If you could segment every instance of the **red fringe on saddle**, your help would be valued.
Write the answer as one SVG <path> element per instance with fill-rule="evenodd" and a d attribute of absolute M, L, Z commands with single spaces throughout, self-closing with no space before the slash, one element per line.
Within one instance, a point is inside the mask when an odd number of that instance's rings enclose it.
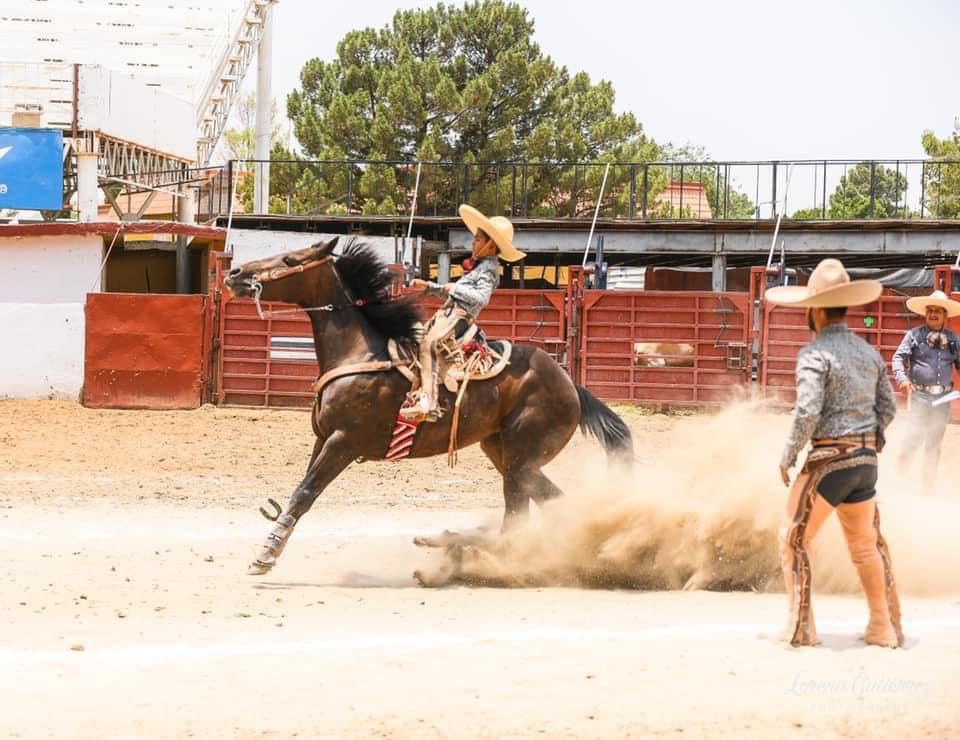
<path fill-rule="evenodd" d="M 396 421 L 389 446 L 384 459 L 391 461 L 399 461 L 409 456 L 413 443 L 419 421 L 408 421 L 398 417 Z"/>
<path fill-rule="evenodd" d="M 472 339 L 462 345 L 461 350 L 464 356 L 468 356 L 475 352 L 485 359 L 490 356 L 490 351 L 488 346 L 483 342 L 477 341 L 476 339 Z"/>

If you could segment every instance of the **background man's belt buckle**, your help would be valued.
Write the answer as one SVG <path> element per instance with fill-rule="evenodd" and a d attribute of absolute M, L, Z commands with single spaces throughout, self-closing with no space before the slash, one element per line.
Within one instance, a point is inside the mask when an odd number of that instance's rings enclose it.
<path fill-rule="evenodd" d="M 939 395 L 948 392 L 952 386 L 936 385 L 931 385 L 925 386 L 921 385 L 916 387 L 923 392 L 933 395 Z"/>

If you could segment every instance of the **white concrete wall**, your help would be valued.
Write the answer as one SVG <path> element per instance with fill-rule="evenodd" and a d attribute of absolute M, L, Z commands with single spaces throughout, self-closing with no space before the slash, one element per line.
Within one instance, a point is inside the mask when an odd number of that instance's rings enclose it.
<path fill-rule="evenodd" d="M 3 361 L 0 365 L 0 399 L 21 398 L 52 398 L 78 400 L 83 384 L 83 367 L 85 324 L 83 303 L 5 303 L 0 303 L 0 345 L 5 348 Z"/>
<path fill-rule="evenodd" d="M 0 364 L 0 398 L 57 398 L 78 400 L 82 389 L 85 327 L 84 306 L 87 292 L 100 291 L 101 281 L 99 270 L 103 249 L 103 238 L 98 235 L 68 235 L 33 237 L 5 237 L 0 229 L 0 345 L 5 348 L 3 360 Z"/>
<path fill-rule="evenodd" d="M 102 286 L 99 269 L 103 251 L 103 238 L 99 235 L 68 235 L 33 237 L 4 237 L 0 228 L 0 301 L 14 303 L 84 303 L 87 292 L 98 292 Z"/>

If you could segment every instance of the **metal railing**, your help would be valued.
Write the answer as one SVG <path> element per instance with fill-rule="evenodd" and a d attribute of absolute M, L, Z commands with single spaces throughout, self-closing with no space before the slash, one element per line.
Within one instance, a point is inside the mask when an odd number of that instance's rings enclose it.
<path fill-rule="evenodd" d="M 769 219 L 780 214 L 791 219 L 905 219 L 960 218 L 960 160 L 819 160 L 695 162 L 612 162 L 598 213 L 601 218 L 654 220 L 661 219 Z M 270 162 L 269 213 L 306 216 L 345 215 L 420 216 L 455 217 L 459 203 L 468 202 L 490 214 L 526 218 L 589 219 L 594 215 L 608 162 L 535 163 L 531 162 L 460 163 L 447 162 L 274 160 Z M 201 193 L 198 211 L 226 217 L 233 199 L 233 214 L 253 213 L 253 185 L 263 161 L 231 160 L 214 177 L 207 193 Z M 418 164 L 421 169 L 419 187 L 415 187 Z"/>

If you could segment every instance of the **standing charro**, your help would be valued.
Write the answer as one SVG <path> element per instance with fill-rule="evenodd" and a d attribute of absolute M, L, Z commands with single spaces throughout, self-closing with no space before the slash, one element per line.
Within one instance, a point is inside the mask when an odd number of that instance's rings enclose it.
<path fill-rule="evenodd" d="M 884 431 L 896 414 L 895 398 L 879 352 L 851 332 L 844 322 L 847 307 L 870 303 L 879 297 L 883 286 L 874 280 L 851 281 L 840 261 L 825 258 L 812 273 L 807 286 L 783 286 L 767 290 L 766 299 L 773 303 L 807 308 L 807 323 L 817 337 L 799 351 L 796 369 L 797 398 L 791 429 L 779 464 L 783 484 L 790 486 L 789 470 L 808 441 L 813 442 L 804 465 L 791 488 L 780 536 L 780 554 L 789 602 L 789 618 L 783 638 L 794 646 L 819 644 L 811 603 L 811 569 L 807 548 L 828 516 L 836 511 L 869 605 L 869 620 L 864 637 L 868 644 L 897 648 L 903 644 L 899 606 L 889 552 L 879 530 L 879 515 L 876 504 L 877 454 L 883 447 Z"/>
<path fill-rule="evenodd" d="M 412 287 L 422 289 L 428 294 L 446 298 L 446 303 L 430 320 L 420 347 L 421 389 L 414 403 L 401 409 L 400 417 L 409 420 L 435 421 L 441 417 L 442 411 L 438 405 L 438 369 L 437 344 L 452 333 L 460 337 L 487 305 L 500 281 L 499 257 L 510 263 L 524 259 L 525 254 L 512 245 L 514 227 L 507 218 L 500 216 L 488 218 L 475 208 L 465 204 L 459 207 L 460 217 L 473 235 L 472 254 L 474 265 L 459 281 L 442 284 L 416 279 L 411 282 Z"/>
<path fill-rule="evenodd" d="M 947 327 L 948 319 L 960 315 L 960 302 L 949 299 L 942 291 L 935 291 L 930 296 L 910 298 L 906 303 L 908 310 L 925 317 L 925 323 L 907 332 L 893 357 L 892 368 L 898 385 L 911 394 L 906 437 L 900 453 L 900 465 L 905 466 L 910 455 L 920 452 L 923 466 L 922 479 L 924 490 L 933 490 L 935 482 L 942 442 L 950 416 L 950 402 L 936 403 L 953 389 L 953 368 L 960 370 L 960 348 L 957 335 Z"/>

